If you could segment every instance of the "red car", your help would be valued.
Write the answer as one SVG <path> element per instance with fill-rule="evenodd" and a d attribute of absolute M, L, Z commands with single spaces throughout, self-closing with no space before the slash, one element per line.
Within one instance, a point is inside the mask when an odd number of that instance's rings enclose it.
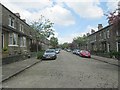
<path fill-rule="evenodd" d="M 90 52 L 89 52 L 85 50 L 81 50 L 80 53 L 81 58 L 82 57 L 86 57 L 91 58 L 91 56 Z"/>

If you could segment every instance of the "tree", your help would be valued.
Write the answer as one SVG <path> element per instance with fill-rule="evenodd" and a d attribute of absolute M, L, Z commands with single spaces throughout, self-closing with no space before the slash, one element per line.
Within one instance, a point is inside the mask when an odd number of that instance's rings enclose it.
<path fill-rule="evenodd" d="M 62 47 L 62 49 L 69 48 L 69 43 L 66 42 L 61 45 Z"/>
<path fill-rule="evenodd" d="M 44 38 L 48 38 L 52 35 L 54 35 L 54 31 L 53 26 L 54 22 L 53 24 L 49 19 L 45 19 L 44 16 L 41 15 L 40 19 L 37 21 L 32 22 L 31 25 L 32 28 L 37 31 L 37 37 L 38 37 L 42 38 L 40 37 Z"/>
<path fill-rule="evenodd" d="M 57 48 L 58 44 L 58 39 L 53 36 L 53 37 L 50 38 L 50 44 L 53 48 Z"/>
<path fill-rule="evenodd" d="M 87 37 L 84 35 L 80 37 L 78 37 L 73 39 L 73 42 L 77 44 L 78 48 L 82 48 L 80 47 L 85 46 Z"/>
<path fill-rule="evenodd" d="M 108 14 L 104 14 L 106 17 L 107 15 L 108 22 L 109 24 L 113 24 L 114 27 L 118 26 L 119 23 L 120 25 L 120 0 L 118 3 L 118 9 L 117 9 L 112 12 L 108 12 Z"/>

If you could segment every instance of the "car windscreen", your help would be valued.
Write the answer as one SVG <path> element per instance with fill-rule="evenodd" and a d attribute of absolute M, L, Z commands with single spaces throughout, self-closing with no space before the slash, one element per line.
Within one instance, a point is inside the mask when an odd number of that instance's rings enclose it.
<path fill-rule="evenodd" d="M 56 51 L 49 50 L 47 51 L 45 52 L 47 53 L 54 53 Z"/>

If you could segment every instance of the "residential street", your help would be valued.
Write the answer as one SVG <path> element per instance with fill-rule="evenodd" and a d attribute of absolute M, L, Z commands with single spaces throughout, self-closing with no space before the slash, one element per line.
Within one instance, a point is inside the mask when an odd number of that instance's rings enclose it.
<path fill-rule="evenodd" d="M 56 60 L 49 60 L 43 61 L 35 65 L 19 74 L 4 82 L 3 83 L 3 88 L 117 88 L 118 86 L 118 67 L 110 64 L 98 61 L 93 59 L 85 58 L 80 57 L 71 53 L 72 52 L 61 51 Z"/>

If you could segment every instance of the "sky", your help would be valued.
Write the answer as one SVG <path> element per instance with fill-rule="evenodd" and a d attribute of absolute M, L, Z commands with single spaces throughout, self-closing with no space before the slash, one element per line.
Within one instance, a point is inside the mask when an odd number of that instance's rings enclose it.
<path fill-rule="evenodd" d="M 39 17 L 42 15 L 47 19 L 54 23 L 54 29 L 55 37 L 57 37 L 60 45 L 61 44 L 66 42 L 71 43 L 73 39 L 74 38 L 80 36 L 84 35 L 82 34 L 90 33 L 91 29 L 95 29 L 93 30 L 97 31 L 98 24 L 102 24 L 103 26 L 104 27 L 108 25 L 107 18 L 104 14 L 108 13 L 110 11 L 114 11 L 117 7 L 118 1 L 120 0 L 1 0 L 0 3 L 2 4 L 14 13 L 20 13 L 21 19 L 26 19 L 26 21 L 29 25 L 32 21 L 36 21 L 41 18 Z"/>

